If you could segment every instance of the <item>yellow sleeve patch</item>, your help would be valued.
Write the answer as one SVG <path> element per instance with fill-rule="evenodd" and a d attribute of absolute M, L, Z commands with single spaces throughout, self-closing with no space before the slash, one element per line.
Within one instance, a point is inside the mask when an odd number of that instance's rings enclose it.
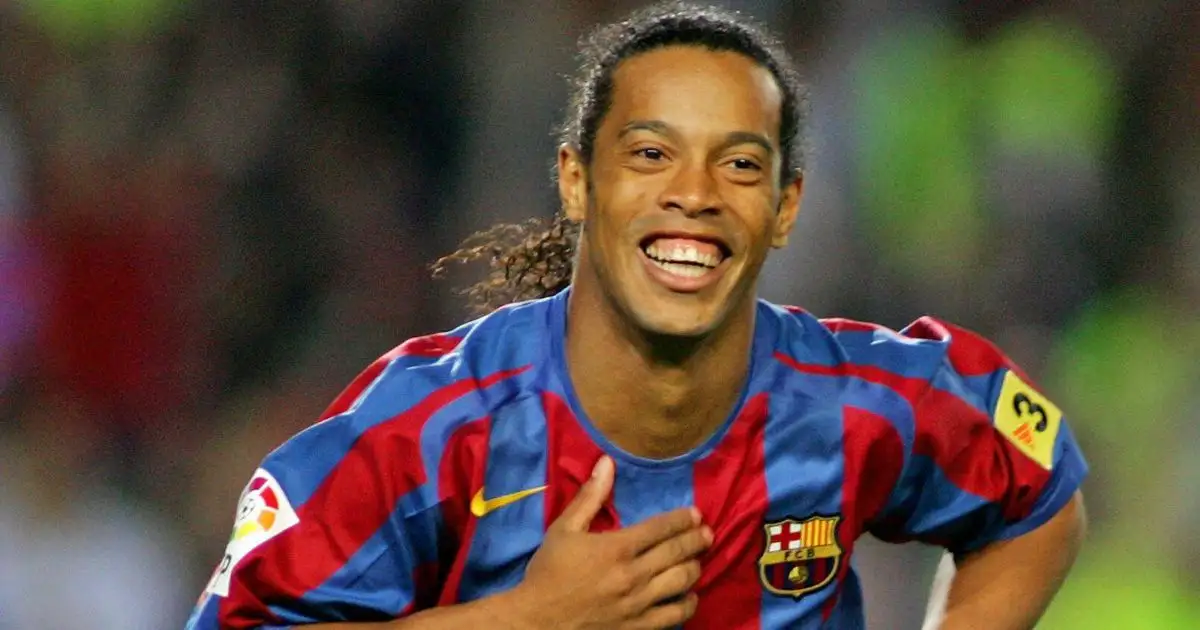
<path fill-rule="evenodd" d="M 1056 440 L 1062 420 L 1062 413 L 1060 409 L 1021 379 L 1016 373 L 1009 371 L 1005 376 L 993 417 L 994 426 L 1022 452 L 1049 471 L 1052 467 Z"/>

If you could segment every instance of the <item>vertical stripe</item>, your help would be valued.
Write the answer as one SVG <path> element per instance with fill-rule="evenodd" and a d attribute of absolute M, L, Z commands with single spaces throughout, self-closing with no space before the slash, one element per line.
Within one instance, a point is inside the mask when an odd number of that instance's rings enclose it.
<path fill-rule="evenodd" d="M 472 492 L 483 479 L 483 471 L 486 464 L 489 423 L 485 418 L 466 424 L 453 434 L 447 446 L 447 453 L 455 453 L 457 457 L 444 457 L 441 462 L 438 479 L 438 494 L 443 516 L 443 539 L 438 543 L 441 566 L 440 576 L 441 588 L 433 598 L 439 606 L 457 603 L 458 589 L 473 540 L 474 520 L 470 515 L 469 504 Z"/>
<path fill-rule="evenodd" d="M 544 539 L 544 493 L 538 493 L 491 511 L 477 519 L 466 568 L 458 589 L 457 601 L 471 601 L 510 589 L 518 584 L 524 576 L 526 565 Z M 545 486 L 547 479 L 547 431 L 545 414 L 540 394 L 525 394 L 504 404 L 493 412 L 487 449 L 486 472 L 481 486 L 476 486 L 472 493 L 483 490 L 485 500 Z"/>
<path fill-rule="evenodd" d="M 796 377 L 787 370 L 781 369 L 772 374 L 770 414 L 764 429 L 765 473 L 768 494 L 767 523 L 792 519 L 800 521 L 815 517 L 833 517 L 841 514 L 843 469 L 842 444 L 842 413 L 838 402 L 846 393 L 841 382 L 819 383 L 829 387 L 812 387 L 813 383 Z M 762 626 L 766 628 L 816 628 L 820 621 L 819 611 L 825 600 L 833 596 L 833 588 L 827 585 L 796 598 L 762 591 Z M 808 545 L 815 545 L 822 537 L 819 520 L 805 524 Z M 817 563 L 811 562 L 806 565 L 809 572 L 818 570 Z M 797 588 L 785 579 L 785 588 Z"/>
<path fill-rule="evenodd" d="M 418 565 L 412 572 L 412 581 L 416 586 L 417 596 L 394 617 L 401 617 L 408 616 L 417 611 L 427 609 L 436 605 L 438 594 L 437 587 L 440 582 L 440 564 L 431 562 Z"/>
<path fill-rule="evenodd" d="M 472 544 L 475 540 L 475 531 L 477 524 L 477 520 L 469 517 L 463 532 L 463 542 L 453 560 L 448 571 L 445 583 L 439 595 L 438 606 L 447 606 L 459 603 L 458 595 L 463 575 Z"/>
<path fill-rule="evenodd" d="M 618 457 L 613 494 L 613 504 L 616 510 L 617 520 L 625 527 L 637 524 L 657 514 L 693 505 L 693 490 L 694 482 L 693 467 L 686 465 L 658 468 L 646 468 Z"/>
<path fill-rule="evenodd" d="M 881 511 L 900 476 L 904 463 L 904 449 L 901 437 L 889 420 L 871 412 L 853 407 L 843 407 L 843 435 L 842 445 L 844 461 L 842 525 L 836 533 L 844 554 L 835 579 L 835 594 L 822 610 L 824 619 L 829 620 L 840 603 L 844 608 L 861 599 L 860 593 L 843 594 L 845 589 L 858 589 L 858 581 L 854 577 L 851 559 L 856 541 Z"/>
<path fill-rule="evenodd" d="M 604 453 L 580 425 L 564 399 L 555 393 L 545 392 L 542 402 L 545 414 L 548 434 L 547 488 L 544 498 L 544 527 L 549 527 L 575 496 L 581 487 L 590 477 L 595 464 Z M 595 532 L 616 530 L 621 525 L 610 495 L 592 523 L 591 531 Z"/>
<path fill-rule="evenodd" d="M 723 439 L 713 451 L 694 465 L 694 500 L 705 521 L 714 531 L 714 544 L 702 559 L 702 575 L 695 588 L 700 600 L 696 615 L 684 626 L 689 630 L 754 630 L 761 627 L 757 605 L 764 591 L 757 561 L 764 550 L 765 538 L 763 527 L 767 500 L 767 489 L 764 477 L 765 462 L 763 432 L 768 406 L 767 394 L 760 394 L 749 399 Z"/>

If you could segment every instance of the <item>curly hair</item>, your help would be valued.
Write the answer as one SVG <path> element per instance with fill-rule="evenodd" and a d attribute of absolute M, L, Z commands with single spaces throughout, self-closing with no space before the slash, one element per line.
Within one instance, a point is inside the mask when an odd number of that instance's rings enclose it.
<path fill-rule="evenodd" d="M 808 116 L 807 94 L 793 63 L 781 44 L 760 26 L 735 12 L 671 0 L 631 14 L 626 20 L 599 27 L 580 41 L 580 69 L 571 81 L 572 93 L 565 121 L 557 132 L 560 142 L 576 147 L 585 165 L 591 163 L 596 133 L 612 102 L 614 72 L 622 61 L 646 52 L 674 45 L 692 45 L 715 51 L 731 51 L 750 57 L 771 72 L 783 94 L 780 129 L 783 160 L 782 174 L 804 169 L 806 147 L 804 142 Z M 453 253 L 438 260 L 433 266 L 435 278 L 443 275 L 450 264 L 487 260 L 491 268 L 485 279 L 463 290 L 473 311 L 482 315 L 512 302 L 551 296 L 568 287 L 572 278 L 579 227 L 560 213 L 549 219 L 533 219 L 517 224 L 502 224 L 472 235 Z"/>

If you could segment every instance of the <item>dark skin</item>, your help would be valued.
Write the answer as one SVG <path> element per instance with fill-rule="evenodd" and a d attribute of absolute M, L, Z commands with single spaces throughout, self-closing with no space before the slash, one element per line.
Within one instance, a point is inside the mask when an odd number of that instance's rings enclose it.
<path fill-rule="evenodd" d="M 780 118 L 782 95 L 768 70 L 740 54 L 672 46 L 627 60 L 616 72 L 613 104 L 596 135 L 591 163 L 586 165 L 572 146 L 559 151 L 560 196 L 569 217 L 584 223 L 569 308 L 566 352 L 572 380 L 587 415 L 608 438 L 629 453 L 661 459 L 686 452 L 710 436 L 732 411 L 748 373 L 758 276 L 770 248 L 783 246 L 797 215 L 802 184 L 798 173 L 781 174 Z M 664 231 L 719 239 L 729 250 L 721 279 L 696 292 L 676 292 L 655 281 L 640 261 L 642 241 L 649 235 Z"/>
<path fill-rule="evenodd" d="M 780 187 L 780 90 L 768 71 L 744 55 L 673 46 L 626 60 L 616 71 L 612 106 L 598 131 L 590 165 L 570 146 L 559 152 L 560 193 L 567 215 L 584 223 L 568 315 L 568 368 L 587 414 L 610 439 L 633 454 L 660 457 L 685 452 L 711 434 L 732 410 L 747 374 L 758 273 L 770 248 L 784 245 L 798 209 L 800 182 L 798 174 Z M 521 585 L 509 592 L 467 604 L 425 611 L 401 620 L 379 624 L 327 624 L 327 629 L 372 627 L 411 630 L 466 627 L 640 629 L 672 628 L 695 613 L 696 597 L 687 593 L 701 574 L 696 558 L 711 544 L 712 534 L 694 510 L 675 510 L 617 532 L 593 534 L 586 530 L 613 486 L 613 467 L 606 457 L 598 463 L 597 473 L 549 530 Z M 641 267 L 639 241 L 651 231 L 664 229 L 720 238 L 730 253 L 720 281 L 703 291 L 679 294 L 654 283 Z"/>
<path fill-rule="evenodd" d="M 1081 493 L 1077 493 L 1055 516 L 1033 531 L 1010 540 L 996 542 L 970 554 L 947 558 L 935 578 L 930 613 L 924 630 L 970 630 L 978 628 L 1005 630 L 1032 630 L 1063 583 L 1082 545 L 1087 529 L 1086 514 Z"/>
<path fill-rule="evenodd" d="M 567 340 L 568 371 L 587 415 L 610 440 L 632 454 L 663 459 L 689 451 L 709 436 L 731 413 L 748 374 L 758 275 L 771 247 L 784 247 L 798 211 L 803 181 L 797 173 L 782 173 L 779 137 L 781 92 L 768 71 L 746 56 L 679 46 L 655 50 L 624 61 L 616 71 L 612 106 L 598 129 L 591 160 L 586 162 L 573 146 L 559 149 L 559 193 L 567 215 L 584 223 L 569 306 Z M 511 591 L 470 603 L 425 611 L 404 619 L 378 624 L 325 624 L 321 628 L 414 630 L 470 627 L 507 628 L 666 628 L 683 623 L 694 614 L 696 601 L 688 592 L 700 575 L 696 558 L 711 545 L 711 534 L 694 510 L 676 510 L 616 532 L 593 534 L 587 528 L 613 486 L 613 467 L 604 457 L 594 476 L 548 531 L 543 545 L 531 560 L 523 582 Z M 958 561 L 958 573 L 944 583 L 946 605 L 938 604 L 927 628 L 1031 629 L 1073 563 L 1084 530 L 1081 498 L 1077 495 L 1056 517 L 1027 535 L 988 546 Z M 727 253 L 714 280 L 697 290 L 677 291 L 663 284 L 641 257 L 644 238 L 661 231 L 719 240 Z"/>

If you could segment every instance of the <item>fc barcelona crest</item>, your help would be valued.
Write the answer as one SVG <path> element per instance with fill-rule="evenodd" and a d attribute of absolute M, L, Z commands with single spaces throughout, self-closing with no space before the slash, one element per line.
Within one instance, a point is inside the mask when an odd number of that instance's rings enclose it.
<path fill-rule="evenodd" d="M 761 581 L 766 589 L 773 594 L 797 598 L 828 585 L 837 574 L 843 551 L 837 540 L 837 529 L 841 516 L 817 516 L 802 520 L 789 518 L 764 524 L 764 549 L 758 563 Z"/>

